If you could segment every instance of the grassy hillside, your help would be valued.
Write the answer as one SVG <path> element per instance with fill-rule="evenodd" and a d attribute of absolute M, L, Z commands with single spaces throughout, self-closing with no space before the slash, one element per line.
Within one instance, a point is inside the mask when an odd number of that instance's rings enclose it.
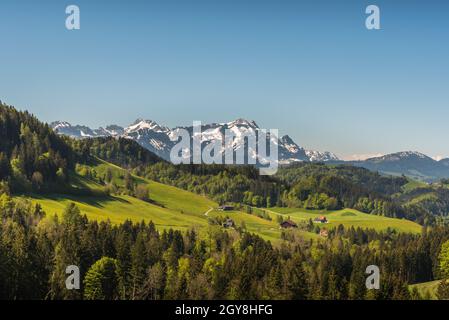
<path fill-rule="evenodd" d="M 243 221 L 248 231 L 256 233 L 267 240 L 276 241 L 280 240 L 280 232 L 279 227 L 275 221 L 268 221 L 256 216 L 237 211 L 225 213 L 215 210 L 219 205 L 205 197 L 181 189 L 138 177 L 133 175 L 132 179 L 137 185 L 142 184 L 148 186 L 151 202 L 146 202 L 125 194 L 116 194 L 108 196 L 102 195 L 94 196 L 59 194 L 55 193 L 46 195 L 30 194 L 24 195 L 35 203 L 39 203 L 48 214 L 61 214 L 70 201 L 78 205 L 82 213 L 87 215 L 88 219 L 99 220 L 109 220 L 116 225 L 128 219 L 137 222 L 144 220 L 148 222 L 153 221 L 158 229 L 171 228 L 181 230 L 185 230 L 193 227 L 203 231 L 207 230 L 209 223 L 209 218 L 231 216 L 239 227 Z M 96 176 L 103 177 L 109 170 L 112 174 L 112 182 L 121 188 L 124 184 L 124 177 L 127 171 L 114 165 L 101 160 L 88 167 L 94 171 Z M 75 173 L 72 178 L 73 187 L 80 189 L 89 189 L 100 193 L 105 187 L 94 178 L 88 178 Z M 80 171 L 84 171 L 81 166 Z"/>
<path fill-rule="evenodd" d="M 205 220 L 191 214 L 184 214 L 178 211 L 168 208 L 164 208 L 126 195 L 103 197 L 93 197 L 52 194 L 44 197 L 37 195 L 31 195 L 31 199 L 41 205 L 45 212 L 49 214 L 58 214 L 62 213 L 65 207 L 71 202 L 75 203 L 80 209 L 83 214 L 86 214 L 89 219 L 98 220 L 109 220 L 115 224 L 121 223 L 128 219 L 135 222 L 146 221 L 153 221 L 158 228 L 186 229 L 197 225 L 202 226 Z"/>
<path fill-rule="evenodd" d="M 202 216 L 208 209 L 219 206 L 216 203 L 203 196 L 199 195 L 177 188 L 135 176 L 133 176 L 135 183 L 148 185 L 150 192 L 150 198 L 159 206 L 180 212 L 184 214 L 196 216 Z M 97 164 L 93 167 L 100 175 L 104 175 L 108 168 L 111 170 L 114 183 L 120 186 L 124 185 L 124 177 L 126 170 L 114 165 L 101 160 L 99 160 Z"/>
<path fill-rule="evenodd" d="M 438 286 L 440 282 L 440 280 L 435 280 L 437 281 L 433 281 L 415 284 L 409 286 L 409 289 L 412 290 L 416 287 L 418 291 L 424 298 L 428 298 L 433 300 L 437 300 L 437 298 L 436 294 Z"/>
<path fill-rule="evenodd" d="M 419 188 L 423 188 L 428 186 L 428 184 L 424 182 L 416 180 L 410 179 L 408 179 L 408 183 L 403 186 L 402 189 L 403 192 L 409 192 Z"/>
<path fill-rule="evenodd" d="M 352 227 L 369 228 L 377 230 L 384 230 L 388 228 L 394 229 L 400 232 L 419 233 L 421 232 L 421 226 L 418 224 L 408 220 L 391 218 L 375 215 L 363 213 L 353 209 L 346 209 L 335 211 L 314 211 L 302 209 L 282 208 L 272 208 L 271 211 L 282 215 L 287 218 L 289 215 L 292 220 L 297 222 L 316 218 L 318 216 L 324 215 L 328 219 L 328 223 L 319 225 L 325 226 L 327 228 L 333 228 L 341 224 L 347 227 Z"/>
<path fill-rule="evenodd" d="M 81 196 L 62 194 L 38 195 L 34 194 L 26 195 L 34 201 L 40 203 L 45 211 L 50 214 L 60 214 L 68 203 L 72 202 L 76 203 L 89 219 L 102 220 L 110 220 L 114 223 L 120 223 L 127 219 L 139 222 L 143 220 L 152 221 L 159 227 L 164 228 L 171 227 L 177 229 L 181 229 L 205 224 L 204 213 L 211 208 L 219 206 L 216 203 L 204 197 L 177 188 L 140 178 L 132 175 L 133 183 L 147 185 L 149 189 L 151 202 L 146 202 L 125 194 L 106 196 Z M 126 170 L 101 160 L 99 160 L 91 167 L 98 176 L 103 176 L 108 169 L 112 174 L 112 180 L 118 187 L 123 186 Z M 74 187 L 81 189 L 89 189 L 95 191 L 102 191 L 104 187 L 94 179 L 84 177 L 80 175 L 74 175 L 72 179 Z"/>
<path fill-rule="evenodd" d="M 254 214 L 249 214 L 239 211 L 224 212 L 216 210 L 218 204 L 205 197 L 171 186 L 159 183 L 133 175 L 131 176 L 134 184 L 148 186 L 151 202 L 140 200 L 127 194 L 101 195 L 104 188 L 102 177 L 106 176 L 107 172 L 111 175 L 111 182 L 120 188 L 125 185 L 126 170 L 99 159 L 87 167 L 80 166 L 71 179 L 73 187 L 84 190 L 89 189 L 97 193 L 97 196 L 59 194 L 55 193 L 46 195 L 29 194 L 25 196 L 40 204 L 48 214 L 61 214 L 64 209 L 70 202 L 74 202 L 89 219 L 98 220 L 109 220 L 116 225 L 128 219 L 135 222 L 146 221 L 153 221 L 158 229 L 170 228 L 184 230 L 194 227 L 201 231 L 207 230 L 210 218 L 222 218 L 229 217 L 233 219 L 237 226 L 245 226 L 248 231 L 258 234 L 265 239 L 275 242 L 279 241 L 281 233 L 276 217 L 280 214 L 285 217 L 289 216 L 296 221 L 312 219 L 319 215 L 326 215 L 330 222 L 324 226 L 331 228 L 341 224 L 347 227 L 373 228 L 377 230 L 384 230 L 389 227 L 402 232 L 420 232 L 421 228 L 418 224 L 405 220 L 401 220 L 366 214 L 353 210 L 347 209 L 334 212 L 284 208 L 260 209 L 254 209 Z M 306 238 L 320 238 L 316 234 L 298 230 L 297 233 Z M 257 216 L 259 210 L 263 210 L 271 217 L 271 221 Z M 90 170 L 90 175 L 86 175 L 85 170 Z"/>

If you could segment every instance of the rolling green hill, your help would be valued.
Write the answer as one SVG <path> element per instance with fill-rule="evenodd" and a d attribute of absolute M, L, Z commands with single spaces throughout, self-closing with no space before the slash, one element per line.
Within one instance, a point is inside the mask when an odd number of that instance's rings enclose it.
<path fill-rule="evenodd" d="M 68 203 L 73 202 L 79 206 L 82 212 L 86 214 L 88 218 L 99 220 L 110 220 L 114 223 L 120 223 L 128 219 L 137 222 L 144 220 L 148 221 L 152 220 L 157 226 L 162 228 L 171 227 L 176 229 L 192 227 L 196 225 L 204 225 L 205 221 L 203 216 L 206 211 L 219 205 L 203 196 L 198 195 L 173 187 L 138 177 L 132 176 L 133 182 L 138 185 L 142 184 L 148 186 L 151 202 L 144 201 L 125 194 L 101 195 L 101 191 L 105 188 L 97 180 L 76 174 L 72 179 L 74 188 L 85 190 L 97 191 L 100 195 L 96 196 L 92 195 L 52 194 L 39 195 L 31 194 L 25 195 L 32 200 L 40 204 L 48 214 L 60 214 Z M 124 177 L 127 171 L 114 165 L 98 159 L 94 165 L 90 166 L 98 176 L 104 175 L 108 169 L 112 174 L 112 182 L 119 187 L 124 186 Z"/>
<path fill-rule="evenodd" d="M 437 300 L 437 298 L 436 294 L 438 286 L 441 281 L 442 280 L 437 280 L 433 281 L 415 284 L 409 286 L 409 289 L 412 290 L 415 288 L 418 290 L 419 294 L 425 298 L 428 298 L 432 300 Z"/>
<path fill-rule="evenodd" d="M 302 209 L 288 208 L 272 208 L 271 212 L 281 214 L 284 218 L 289 217 L 296 222 L 312 219 L 324 215 L 328 219 L 328 223 L 318 225 L 328 228 L 333 228 L 341 224 L 346 227 L 363 228 L 370 228 L 378 231 L 390 228 L 401 232 L 416 233 L 420 233 L 422 227 L 418 224 L 408 220 L 391 218 L 375 215 L 362 213 L 362 212 L 352 209 L 346 209 L 335 211 L 324 211 L 326 210 L 315 211 Z"/>
<path fill-rule="evenodd" d="M 40 204 L 49 215 L 61 214 L 66 206 L 73 201 L 89 219 L 98 220 L 109 220 L 116 225 L 128 219 L 137 222 L 144 220 L 148 222 L 152 220 L 158 229 L 166 229 L 171 228 L 179 230 L 185 230 L 191 228 L 198 228 L 200 232 L 206 230 L 209 224 L 209 218 L 221 216 L 231 216 L 239 227 L 243 221 L 247 230 L 258 234 L 267 240 L 276 241 L 280 240 L 280 232 L 279 227 L 275 221 L 268 221 L 256 216 L 237 211 L 224 213 L 213 209 L 217 208 L 218 204 L 205 197 L 177 188 L 132 175 L 133 183 L 148 186 L 151 202 L 140 200 L 127 194 L 98 195 L 47 194 L 43 195 L 35 194 L 28 194 L 19 196 L 28 198 L 32 201 Z M 112 182 L 121 188 L 125 184 L 124 177 L 127 171 L 110 163 L 99 159 L 88 168 L 95 172 L 96 176 L 103 177 L 109 170 L 112 174 Z M 79 174 L 74 174 L 72 178 L 74 188 L 95 191 L 100 194 L 104 187 L 95 179 L 85 177 Z M 84 168 L 80 166 L 79 171 L 83 172 Z"/>
<path fill-rule="evenodd" d="M 49 214 L 58 214 L 62 213 L 65 207 L 71 202 L 75 203 L 80 209 L 83 214 L 86 214 L 89 219 L 98 220 L 109 220 L 115 224 L 121 223 L 128 219 L 137 222 L 144 220 L 148 222 L 153 221 L 157 227 L 162 228 L 185 229 L 199 225 L 204 225 L 204 220 L 193 214 L 184 214 L 176 210 L 168 208 L 164 208 L 126 195 L 104 197 L 75 196 L 69 195 L 53 194 L 44 196 L 36 195 L 30 195 L 31 200 L 41 205 L 45 212 Z"/>
<path fill-rule="evenodd" d="M 181 230 L 196 228 L 201 232 L 206 230 L 210 224 L 208 219 L 230 217 L 238 227 L 244 225 L 249 232 L 258 234 L 264 239 L 276 242 L 280 241 L 281 232 L 276 217 L 280 214 L 285 218 L 289 216 L 295 221 L 308 220 L 324 214 L 328 217 L 329 223 L 322 226 L 332 228 L 342 224 L 346 227 L 372 228 L 378 230 L 383 230 L 390 228 L 403 232 L 419 233 L 421 229 L 419 225 L 410 221 L 390 218 L 362 213 L 356 210 L 348 209 L 336 211 L 317 211 L 287 208 L 255 209 L 254 213 L 264 210 L 272 220 L 263 219 L 255 214 L 249 214 L 239 211 L 228 211 L 224 212 L 216 210 L 218 204 L 203 196 L 136 176 L 131 174 L 131 179 L 135 185 L 143 185 L 148 187 L 151 201 L 144 201 L 125 193 L 118 192 L 111 195 L 102 194 L 105 187 L 102 178 L 109 174 L 111 182 L 119 188 L 124 187 L 128 171 L 105 161 L 98 159 L 91 164 L 78 166 L 77 171 L 71 178 L 73 189 L 91 190 L 94 195 L 81 195 L 52 193 L 43 195 L 31 194 L 24 195 L 35 203 L 39 203 L 48 215 L 61 214 L 70 201 L 78 205 L 82 213 L 87 215 L 88 219 L 99 220 L 110 220 L 113 224 L 118 224 L 128 219 L 135 222 L 146 221 L 152 221 L 159 230 L 170 228 Z M 314 233 L 298 230 L 296 232 L 307 239 L 320 237 Z"/>

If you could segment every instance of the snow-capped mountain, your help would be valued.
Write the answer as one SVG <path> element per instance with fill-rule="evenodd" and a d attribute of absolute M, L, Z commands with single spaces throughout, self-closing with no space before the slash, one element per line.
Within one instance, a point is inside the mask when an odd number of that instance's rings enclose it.
<path fill-rule="evenodd" d="M 161 133 L 165 133 L 170 131 L 170 129 L 166 127 L 161 126 L 155 122 L 151 120 L 149 120 L 137 119 L 137 120 L 123 131 L 127 134 L 128 134 L 136 132 L 145 131 L 151 131 Z"/>
<path fill-rule="evenodd" d="M 192 140 L 194 134 L 193 126 L 187 127 L 178 127 L 171 129 L 165 126 L 160 125 L 154 121 L 139 119 L 132 124 L 125 128 L 115 125 L 111 125 L 104 128 L 92 129 L 86 126 L 74 125 L 64 121 L 59 121 L 49 124 L 57 133 L 70 136 L 74 138 L 115 137 L 121 137 L 134 140 L 147 149 L 164 159 L 169 160 L 172 147 L 178 142 L 173 140 L 176 132 L 181 129 L 186 129 L 189 133 Z M 248 149 L 248 135 L 257 135 L 260 129 L 256 122 L 243 119 L 237 119 L 227 123 L 219 123 L 203 124 L 201 128 L 201 141 L 203 145 L 207 145 L 219 139 L 223 141 L 226 130 L 232 131 L 234 138 L 232 147 L 234 151 L 244 151 L 245 157 L 245 162 L 248 162 L 248 156 L 257 161 L 264 159 L 258 159 L 256 150 Z M 311 161 L 316 162 L 338 161 L 338 159 L 333 153 L 306 150 L 298 145 L 287 134 L 279 139 L 275 137 L 269 137 L 274 143 L 278 145 L 279 161 L 280 164 L 289 164 L 295 162 Z"/>
<path fill-rule="evenodd" d="M 294 142 L 290 136 L 286 135 L 280 138 L 280 147 L 282 144 L 283 148 L 279 148 L 279 158 L 282 164 L 288 164 L 293 162 L 312 161 L 307 155 L 305 150 Z"/>
<path fill-rule="evenodd" d="M 324 152 L 310 150 L 306 150 L 306 154 L 309 159 L 313 162 L 322 162 L 339 161 L 339 159 L 334 153 L 326 151 Z"/>
<path fill-rule="evenodd" d="M 69 123 L 64 121 L 55 121 L 50 124 L 50 127 L 55 131 L 60 134 L 69 136 L 73 138 L 87 138 L 100 137 L 115 136 L 119 136 L 123 135 L 124 131 L 122 127 L 115 125 L 111 125 L 104 128 L 101 127 L 97 129 L 91 129 L 87 126 L 77 125 L 73 126 Z"/>
<path fill-rule="evenodd" d="M 102 133 L 106 135 L 116 136 L 120 136 L 124 134 L 124 128 L 121 127 L 117 125 L 110 125 L 103 129 Z"/>
<path fill-rule="evenodd" d="M 351 164 L 390 175 L 405 175 L 417 179 L 430 182 L 437 181 L 442 178 L 449 178 L 449 159 L 444 159 L 437 161 L 419 152 L 413 151 L 407 151 L 394 153 L 361 161 L 341 161 L 334 153 L 307 150 L 295 143 L 291 137 L 285 135 L 280 138 L 270 137 L 274 143 L 278 145 L 278 157 L 280 165 L 286 165 L 297 162 L 325 162 Z M 177 141 L 174 141 L 175 134 L 181 129 L 187 130 L 192 141 L 194 134 L 193 126 L 187 127 L 178 127 L 171 129 L 165 126 L 160 125 L 154 121 L 138 119 L 132 124 L 125 128 L 115 125 L 111 125 L 104 128 L 92 129 L 86 126 L 75 125 L 62 121 L 51 123 L 51 127 L 58 133 L 76 138 L 103 137 L 121 137 L 134 140 L 145 148 L 166 160 L 170 161 L 170 152 Z M 248 149 L 248 141 L 245 136 L 255 134 L 261 130 L 256 122 L 243 119 L 238 119 L 227 123 L 220 123 L 202 124 L 201 129 L 201 141 L 203 147 L 219 139 L 223 141 L 226 130 L 230 130 L 234 134 L 234 138 L 232 147 L 235 152 L 242 151 L 245 156 L 245 163 L 250 163 L 249 159 L 255 160 L 259 162 L 264 159 L 259 158 L 256 150 Z M 224 148 L 220 151 L 223 155 Z"/>
<path fill-rule="evenodd" d="M 161 126 L 155 122 L 151 120 L 145 120 L 139 119 L 129 126 L 125 128 L 122 137 L 134 140 L 142 146 L 152 152 L 164 159 L 169 161 L 170 155 L 170 151 L 174 144 L 170 137 L 171 130 L 169 128 Z"/>

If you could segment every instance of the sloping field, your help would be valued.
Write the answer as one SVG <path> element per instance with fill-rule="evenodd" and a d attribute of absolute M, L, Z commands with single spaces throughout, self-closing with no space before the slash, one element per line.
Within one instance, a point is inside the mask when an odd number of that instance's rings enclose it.
<path fill-rule="evenodd" d="M 317 211 L 301 209 L 287 208 L 270 208 L 271 211 L 280 214 L 286 217 L 290 216 L 293 221 L 300 221 L 312 219 L 321 216 L 325 216 L 329 222 L 327 224 L 318 224 L 330 228 L 334 228 L 341 224 L 346 227 L 363 228 L 370 228 L 380 231 L 389 228 L 402 232 L 416 233 L 420 233 L 422 228 L 419 224 L 408 220 L 390 218 L 382 216 L 367 214 L 361 212 L 353 209 L 346 209 L 335 211 Z"/>
<path fill-rule="evenodd" d="M 437 298 L 436 294 L 438 286 L 441 281 L 442 280 L 435 280 L 437 281 L 433 281 L 415 284 L 409 286 L 410 291 L 414 288 L 416 288 L 420 294 L 422 296 L 427 299 L 437 300 Z"/>
<path fill-rule="evenodd" d="M 158 229 L 166 229 L 171 228 L 181 230 L 186 230 L 190 228 L 197 228 L 201 231 L 207 230 L 209 223 L 209 218 L 221 215 L 225 216 L 223 212 L 214 210 L 219 205 L 205 197 L 171 186 L 138 177 L 132 176 L 134 183 L 148 185 L 151 202 L 143 201 L 128 195 L 94 196 L 83 196 L 63 194 L 55 194 L 41 195 L 31 194 L 23 196 L 28 198 L 35 203 L 39 203 L 47 214 L 51 215 L 55 214 L 60 215 L 68 204 L 74 202 L 89 219 L 101 221 L 109 220 L 116 225 L 128 219 L 138 223 L 143 220 L 147 222 L 152 221 Z M 231 215 L 235 222 L 239 226 L 244 223 L 248 231 L 258 234 L 266 240 L 279 241 L 280 237 L 279 227 L 275 221 L 268 221 L 256 216 L 237 211 L 225 215 Z M 97 175 L 103 176 L 108 169 L 112 174 L 112 181 L 118 186 L 123 186 L 126 170 L 104 161 L 100 160 L 93 166 L 89 168 L 94 169 Z M 104 187 L 92 179 L 77 175 L 73 175 L 72 179 L 74 187 L 81 189 L 88 189 L 100 192 Z"/>

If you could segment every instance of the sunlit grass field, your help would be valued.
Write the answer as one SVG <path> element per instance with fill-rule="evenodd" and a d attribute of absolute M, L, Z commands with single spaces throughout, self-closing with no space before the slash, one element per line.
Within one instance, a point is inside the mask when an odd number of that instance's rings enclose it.
<path fill-rule="evenodd" d="M 319 216 L 326 216 L 328 223 L 319 225 L 328 228 L 334 228 L 341 224 L 346 227 L 356 227 L 374 229 L 380 231 L 389 228 L 393 229 L 399 232 L 420 233 L 422 228 L 419 224 L 405 219 L 398 219 L 363 213 L 353 209 L 346 209 L 335 211 L 315 211 L 302 209 L 288 208 L 270 208 L 271 211 L 281 214 L 285 217 L 289 217 L 296 222 L 313 219 Z"/>
<path fill-rule="evenodd" d="M 197 214 L 183 213 L 168 207 L 164 208 L 154 204 L 143 201 L 127 195 L 123 195 L 104 197 L 93 197 L 52 194 L 44 197 L 37 195 L 31 195 L 32 201 L 39 203 L 47 214 L 61 214 L 66 206 L 73 201 L 80 209 L 82 214 L 85 214 L 89 219 L 101 221 L 109 220 L 115 224 L 123 223 L 126 219 L 134 222 L 151 221 L 159 228 L 187 229 L 191 227 L 200 226 L 204 225 L 204 220 Z"/>
<path fill-rule="evenodd" d="M 418 292 L 425 298 L 430 298 L 428 299 L 436 300 L 437 298 L 436 294 L 438 286 L 441 281 L 442 280 L 435 280 L 437 281 L 426 282 L 412 285 L 408 286 L 411 291 L 413 288 L 417 288 Z"/>

